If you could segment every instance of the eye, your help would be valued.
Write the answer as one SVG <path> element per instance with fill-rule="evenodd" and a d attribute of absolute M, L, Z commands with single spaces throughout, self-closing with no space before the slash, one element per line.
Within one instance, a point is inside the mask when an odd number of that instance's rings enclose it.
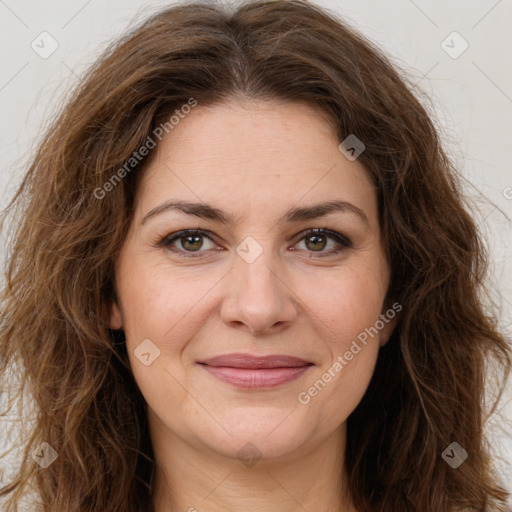
<path fill-rule="evenodd" d="M 206 231 L 197 229 L 193 230 L 186 230 L 170 234 L 162 239 L 158 245 L 166 248 L 176 253 L 181 257 L 197 257 L 202 255 L 200 253 L 217 248 L 220 249 L 213 241 L 212 236 Z M 298 243 L 304 243 L 305 249 L 300 249 L 327 256 L 338 253 L 347 248 L 352 247 L 352 242 L 345 236 L 337 232 L 325 229 L 318 228 L 314 229 L 310 229 L 300 234 L 300 238 Z M 330 245 L 334 246 L 327 250 L 323 250 Z M 205 239 L 209 241 L 210 245 L 205 244 Z M 335 242 L 329 245 L 329 241 Z"/>
<path fill-rule="evenodd" d="M 196 257 L 192 253 L 205 252 L 205 250 L 200 250 L 205 247 L 204 240 L 206 238 L 211 242 L 213 246 L 217 246 L 213 242 L 212 238 L 205 232 L 201 230 L 185 230 L 169 235 L 162 240 L 159 245 L 169 249 L 181 256 L 187 256 Z M 206 247 L 206 250 L 213 248 L 211 247 Z"/>
<path fill-rule="evenodd" d="M 305 241 L 304 242 L 306 249 L 314 253 L 321 253 L 326 256 L 338 253 L 347 248 L 352 247 L 352 242 L 346 237 L 334 231 L 319 228 L 317 229 L 310 229 L 302 233 L 299 242 Z M 327 251 L 323 250 L 329 245 L 328 240 L 334 240 L 334 247 Z"/>

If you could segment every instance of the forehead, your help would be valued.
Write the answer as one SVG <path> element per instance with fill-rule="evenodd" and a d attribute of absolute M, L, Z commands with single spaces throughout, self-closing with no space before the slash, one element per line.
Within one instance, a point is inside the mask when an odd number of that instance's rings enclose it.
<path fill-rule="evenodd" d="M 223 164 L 227 167 L 238 164 L 245 175 L 252 173 L 261 174 L 263 164 L 270 164 L 269 172 L 274 172 L 287 161 L 291 165 L 297 166 L 303 156 L 320 158 L 319 150 L 324 149 L 326 144 L 336 146 L 336 138 L 326 116 L 322 111 L 304 103 L 252 100 L 236 100 L 204 107 L 199 105 L 182 119 L 163 139 L 157 150 L 157 157 L 171 158 L 182 163 L 201 164 L 212 170 L 215 165 Z M 301 154 L 296 154 L 299 145 Z"/>
<path fill-rule="evenodd" d="M 333 128 L 323 112 L 306 104 L 300 103 L 254 100 L 237 101 L 206 107 L 198 105 L 164 136 L 156 151 L 155 157 L 145 171 L 138 194 L 139 203 L 145 211 L 163 201 L 176 197 L 182 199 L 222 204 L 235 215 L 250 206 L 262 212 L 285 208 L 297 202 L 303 203 L 336 199 L 342 199 L 360 203 L 360 207 L 372 210 L 368 214 L 376 213 L 376 197 L 373 185 L 364 167 L 357 161 L 349 161 L 338 149 L 339 143 Z"/>

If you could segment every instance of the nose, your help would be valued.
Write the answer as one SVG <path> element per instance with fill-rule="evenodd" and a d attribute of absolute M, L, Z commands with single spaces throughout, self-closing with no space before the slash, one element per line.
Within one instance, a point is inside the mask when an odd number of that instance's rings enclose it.
<path fill-rule="evenodd" d="M 265 252 L 255 261 L 248 263 L 239 257 L 235 258 L 234 266 L 226 277 L 228 280 L 227 291 L 221 307 L 221 319 L 226 325 L 248 331 L 254 336 L 274 334 L 284 329 L 294 321 L 297 315 L 297 309 L 293 291 L 278 270 L 272 270 L 271 256 L 265 258 Z"/>

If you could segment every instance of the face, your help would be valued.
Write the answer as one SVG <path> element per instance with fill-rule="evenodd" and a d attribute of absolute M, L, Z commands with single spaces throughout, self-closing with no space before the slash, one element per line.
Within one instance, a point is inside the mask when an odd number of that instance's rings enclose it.
<path fill-rule="evenodd" d="M 341 428 L 366 391 L 380 347 L 388 339 L 393 322 L 381 320 L 390 275 L 379 225 L 376 192 L 362 164 L 344 157 L 332 128 L 320 112 L 303 104 L 242 100 L 210 107 L 197 106 L 162 140 L 138 187 L 134 218 L 116 266 L 117 303 L 112 308 L 111 329 L 124 328 L 132 372 L 148 406 L 150 424 L 164 436 L 232 458 L 250 441 L 264 457 L 290 457 L 317 446 Z M 259 361 L 246 356 L 287 356 L 301 360 L 270 358 L 265 369 Z M 242 353 L 244 357 L 214 362 L 212 358 Z"/>

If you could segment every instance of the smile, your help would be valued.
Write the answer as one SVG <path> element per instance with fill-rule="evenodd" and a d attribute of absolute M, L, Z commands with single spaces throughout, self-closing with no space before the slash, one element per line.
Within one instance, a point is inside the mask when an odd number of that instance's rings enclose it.
<path fill-rule="evenodd" d="M 308 370 L 313 365 L 309 364 L 304 366 L 294 367 L 266 368 L 255 369 L 251 368 L 239 368 L 220 366 L 211 366 L 204 364 L 201 366 L 211 375 L 220 380 L 238 387 L 249 389 L 263 389 L 276 387 L 292 381 L 298 378 Z"/>

